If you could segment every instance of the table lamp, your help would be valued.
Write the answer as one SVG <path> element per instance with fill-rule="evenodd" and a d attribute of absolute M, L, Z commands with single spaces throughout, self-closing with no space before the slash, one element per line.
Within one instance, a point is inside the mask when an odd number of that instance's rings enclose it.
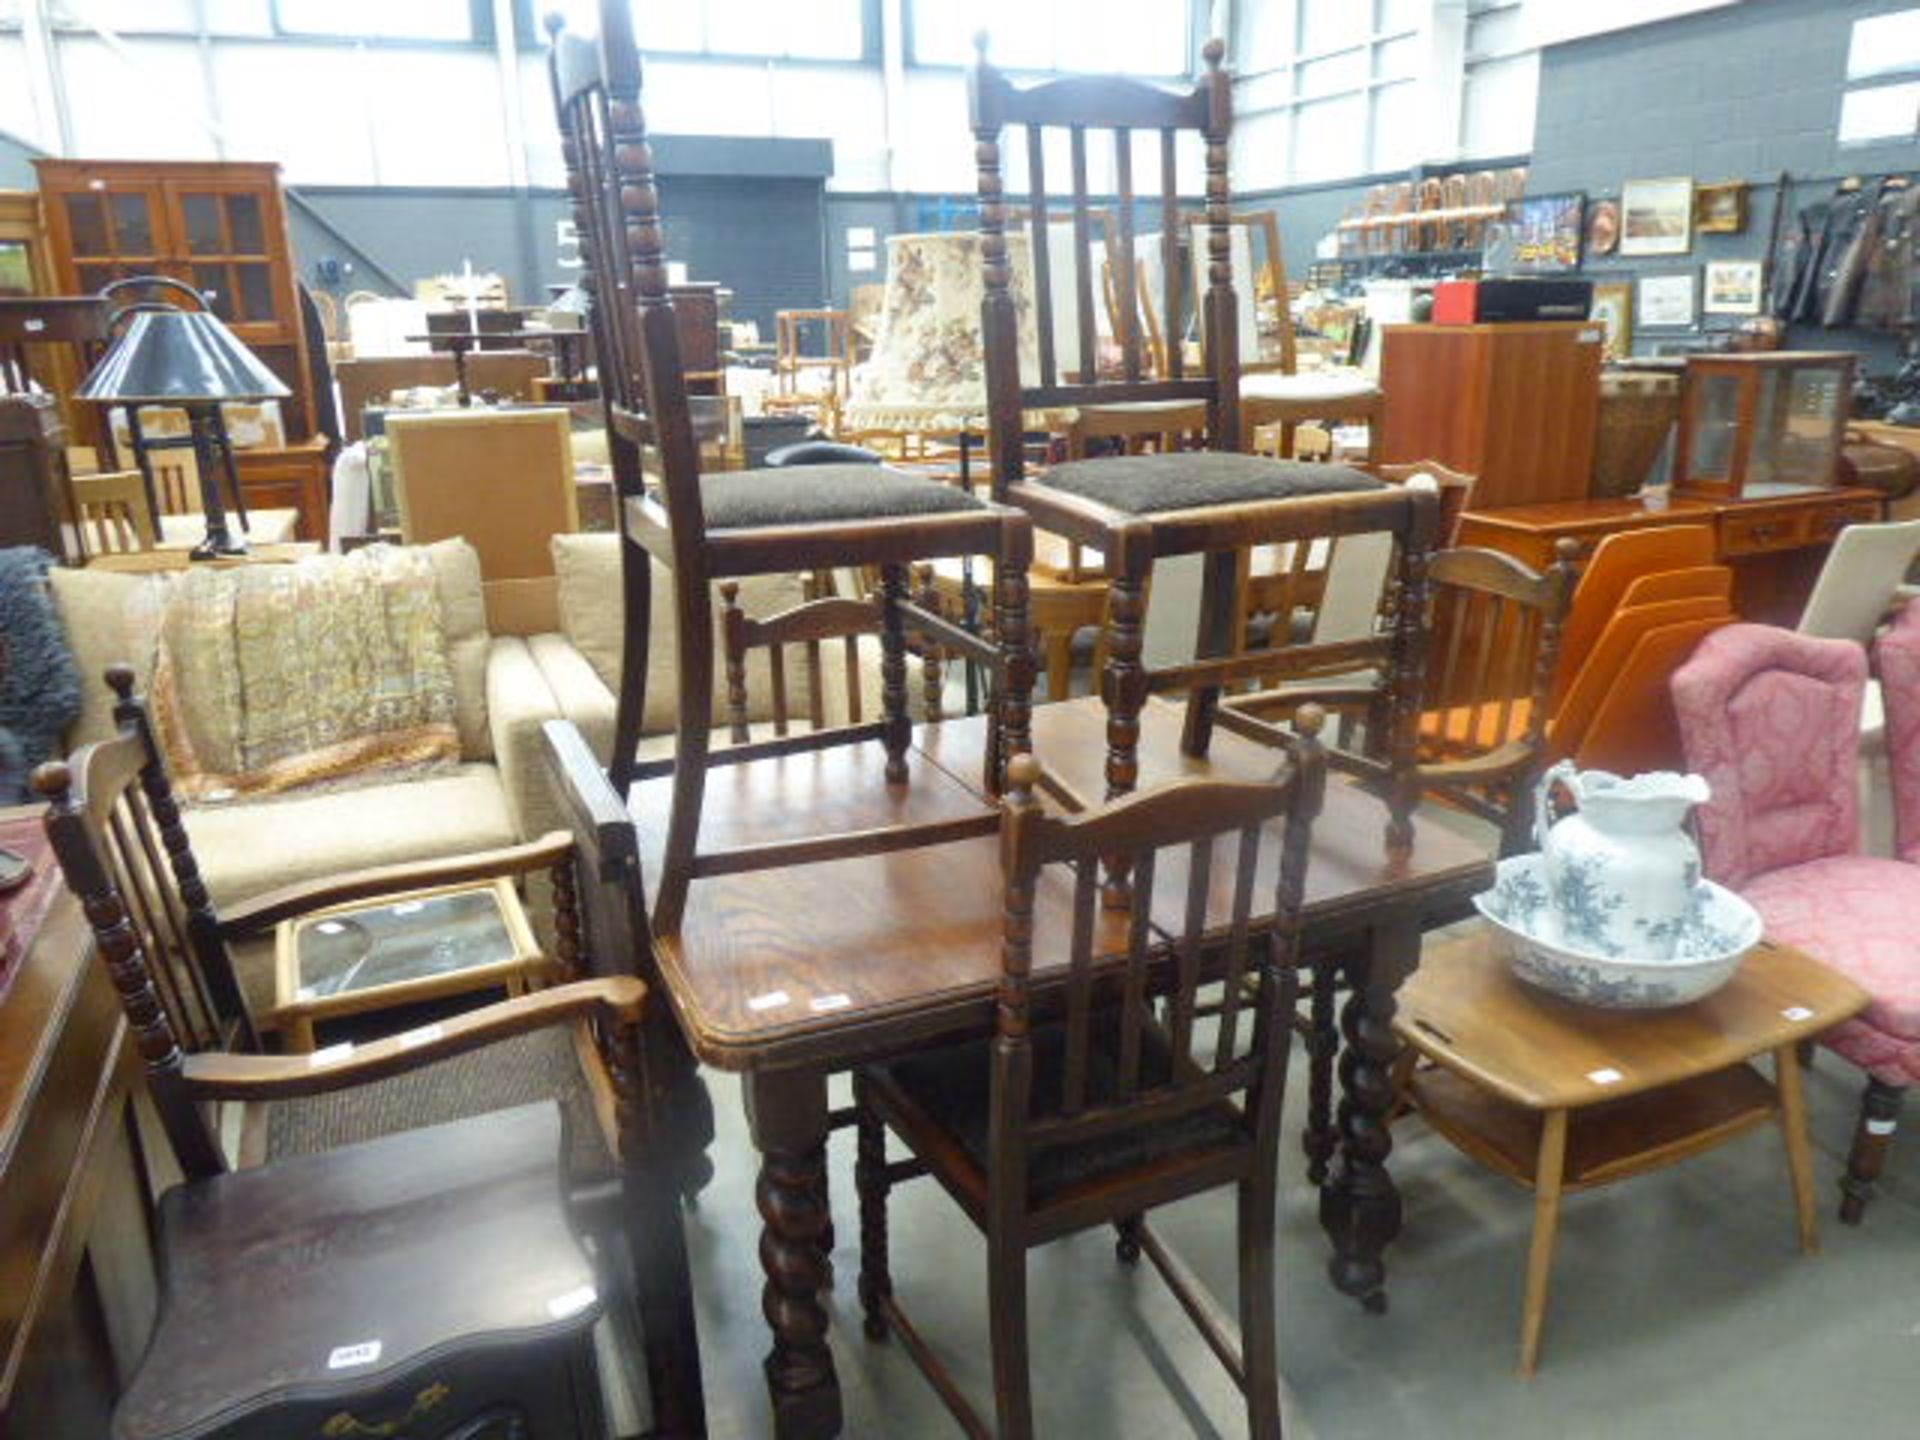
<path fill-rule="evenodd" d="M 206 307 L 200 292 L 167 277 L 150 276 L 119 281 L 100 292 L 104 301 L 126 288 L 177 290 L 192 298 L 201 308 L 187 309 L 162 300 L 144 300 L 113 311 L 107 325 L 113 343 L 76 392 L 76 398 L 107 406 L 126 405 L 133 417 L 144 404 L 177 407 L 186 412 L 199 477 L 206 533 L 189 554 L 195 560 L 247 554 L 248 545 L 230 531 L 218 478 L 222 473 L 238 502 L 238 477 L 221 407 L 227 401 L 258 401 L 288 397 L 292 391 Z M 135 425 L 136 449 L 141 434 Z"/>

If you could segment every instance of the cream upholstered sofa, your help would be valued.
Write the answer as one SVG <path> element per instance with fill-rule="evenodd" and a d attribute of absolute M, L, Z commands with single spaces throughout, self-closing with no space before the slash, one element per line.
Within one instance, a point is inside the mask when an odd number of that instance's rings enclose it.
<path fill-rule="evenodd" d="M 572 718 L 604 759 L 611 747 L 623 630 L 618 538 L 609 534 L 554 536 L 559 629 L 526 636 L 490 633 L 478 556 L 464 540 L 447 540 L 425 547 L 434 560 L 456 686 L 462 763 L 450 774 L 403 782 L 189 809 L 187 826 L 216 907 L 237 904 L 288 884 L 358 869 L 474 852 L 531 839 L 564 823 L 546 774 L 540 729 L 549 718 Z M 67 738 L 70 748 L 112 735 L 112 697 L 100 676 L 110 663 L 130 662 L 145 690 L 167 576 L 56 568 L 52 588 L 85 682 L 83 712 Z M 678 693 L 670 574 L 655 566 L 649 697 L 643 727 L 651 750 L 670 745 Z M 742 586 L 742 605 L 764 615 L 803 598 L 799 577 L 767 575 Z M 763 721 L 770 713 L 763 656 L 749 676 L 750 719 Z M 823 679 L 831 717 L 845 714 L 841 667 L 829 664 Z M 805 671 L 790 671 L 796 693 L 805 694 Z"/>

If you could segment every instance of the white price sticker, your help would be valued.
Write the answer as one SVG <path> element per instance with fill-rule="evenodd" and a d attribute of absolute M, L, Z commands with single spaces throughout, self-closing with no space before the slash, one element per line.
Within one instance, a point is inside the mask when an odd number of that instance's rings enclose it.
<path fill-rule="evenodd" d="M 1813 1018 L 1814 1012 L 1807 1007 L 1795 1005 L 1782 1010 L 1782 1017 L 1790 1022 L 1802 1022 Z"/>
<path fill-rule="evenodd" d="M 391 908 L 391 913 L 396 916 L 406 916 L 417 912 L 424 908 L 424 902 L 416 900 L 395 903 Z"/>
<path fill-rule="evenodd" d="M 758 1012 L 785 1007 L 791 1003 L 791 996 L 782 989 L 749 998 L 747 1004 L 750 1010 Z"/>
<path fill-rule="evenodd" d="M 1623 1073 L 1614 1068 L 1606 1067 L 1589 1072 L 1586 1077 L 1591 1083 L 1600 1086 L 1606 1086 L 1618 1083 L 1624 1078 Z"/>
<path fill-rule="evenodd" d="M 343 933 L 347 928 L 342 922 L 335 920 L 326 920 L 318 923 L 315 928 L 319 934 L 331 936 Z"/>
<path fill-rule="evenodd" d="M 314 1051 L 309 1057 L 309 1066 L 313 1069 L 320 1069 L 343 1062 L 352 1056 L 355 1047 L 352 1041 L 345 1041 Z"/>
<path fill-rule="evenodd" d="M 377 1339 L 338 1347 L 329 1352 L 327 1364 L 329 1369 L 336 1370 L 359 1367 L 377 1362 L 382 1352 L 382 1342 Z"/>
<path fill-rule="evenodd" d="M 410 1049 L 439 1039 L 443 1033 L 443 1026 L 437 1022 L 405 1032 L 398 1036 L 399 1045 L 404 1049 Z"/>
<path fill-rule="evenodd" d="M 850 997 L 844 993 L 836 993 L 815 998 L 809 1002 L 809 1008 L 816 1013 L 824 1013 L 847 1008 L 851 1003 Z"/>
<path fill-rule="evenodd" d="M 1897 1129 L 1897 1121 L 1888 1119 L 1870 1119 L 1865 1122 L 1865 1130 L 1869 1135 L 1878 1136 L 1886 1136 L 1894 1134 Z"/>

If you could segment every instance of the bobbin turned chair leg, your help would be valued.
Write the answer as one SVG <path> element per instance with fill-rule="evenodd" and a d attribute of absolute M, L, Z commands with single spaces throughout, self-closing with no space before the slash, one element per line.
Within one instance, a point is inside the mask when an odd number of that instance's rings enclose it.
<path fill-rule="evenodd" d="M 1895 1133 L 1906 1089 L 1871 1076 L 1861 1100 L 1859 1119 L 1841 1187 L 1843 1194 L 1840 1217 L 1846 1224 L 1858 1224 L 1875 1190 L 1875 1185 L 1884 1167 L 1886 1154 Z"/>

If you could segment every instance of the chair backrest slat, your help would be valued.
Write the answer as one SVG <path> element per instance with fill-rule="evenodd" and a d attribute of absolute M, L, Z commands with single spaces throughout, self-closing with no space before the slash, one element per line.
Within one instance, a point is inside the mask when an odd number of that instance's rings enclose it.
<path fill-rule="evenodd" d="M 1307 843 L 1324 789 L 1324 759 L 1317 737 L 1323 716 L 1308 705 L 1272 779 L 1263 783 L 1187 780 L 1119 799 L 1099 809 L 1061 818 L 1048 814 L 1036 797 L 1046 782 L 1032 756 L 1013 757 L 1002 807 L 1002 858 L 1006 890 L 993 1086 L 994 1176 L 1025 1174 L 1027 1151 L 1119 1131 L 1239 1097 L 1246 1134 L 1277 1119 L 1273 1105 L 1289 1027 L 1272 1023 L 1275 1008 L 1291 1004 Z M 1063 1058 L 1059 1089 L 1033 1085 L 1035 899 L 1056 867 L 1066 867 L 1073 881 L 1061 1034 L 1043 1042 Z M 1215 979 L 1227 982 L 1221 1030 L 1209 1055 L 1195 1046 L 1200 988 Z M 1131 908 L 1123 918 L 1109 910 L 1099 880 L 1102 863 L 1118 855 L 1132 873 Z M 1179 918 L 1170 940 L 1154 920 L 1155 891 L 1160 880 L 1179 893 Z M 1251 1044 L 1242 1050 L 1240 1013 L 1249 1002 L 1259 1007 Z M 1256 922 L 1252 909 L 1266 875 L 1274 910 Z M 1262 867 L 1263 841 L 1279 836 L 1279 859 Z M 1230 863 L 1234 873 L 1223 889 L 1221 870 Z"/>
<path fill-rule="evenodd" d="M 1029 186 L 1031 201 L 1029 221 L 1038 323 L 1038 340 L 1041 383 L 1050 386 L 1059 383 L 1055 349 L 1051 241 L 1045 176 L 1044 131 L 1031 127 L 1027 133 Z"/>
<path fill-rule="evenodd" d="M 1207 332 L 1204 375 L 1188 380 L 1179 351 L 1182 320 L 1178 157 L 1180 131 L 1199 133 L 1206 142 L 1209 254 L 1225 257 L 1227 141 L 1231 127 L 1230 78 L 1221 67 L 1223 46 L 1209 42 L 1206 74 L 1182 92 L 1123 77 L 1071 77 L 1018 87 L 980 56 L 970 74 L 971 122 L 975 137 L 986 292 L 982 310 L 990 442 L 996 498 L 1022 477 L 1025 461 L 1019 444 L 1026 409 L 1190 398 L 1207 402 L 1213 449 L 1238 447 L 1238 359 L 1231 329 L 1233 277 L 1223 263 L 1212 266 L 1203 314 Z M 1032 385 L 1020 374 L 1021 324 L 1009 290 L 1001 161 L 1002 133 L 1009 124 L 1024 128 L 1029 157 L 1042 156 L 1044 131 L 1065 130 L 1070 168 L 1070 200 L 1074 229 L 1072 292 L 1077 305 L 1078 374 L 1073 386 L 1057 385 L 1043 372 Z M 1112 132 L 1115 224 L 1103 264 L 1119 361 L 1116 373 L 1102 376 L 1095 306 L 1099 293 L 1091 222 L 1090 131 Z M 1136 183 L 1135 134 L 1156 131 L 1159 205 L 1144 212 L 1160 217 L 1162 342 L 1145 358 L 1153 300 L 1140 272 L 1137 205 L 1149 191 Z M 1034 213 L 1045 212 L 1045 168 L 1029 161 Z M 1058 284 L 1057 255 L 1049 257 L 1048 284 Z M 1211 331 L 1223 319 L 1229 328 L 1221 345 Z"/>

